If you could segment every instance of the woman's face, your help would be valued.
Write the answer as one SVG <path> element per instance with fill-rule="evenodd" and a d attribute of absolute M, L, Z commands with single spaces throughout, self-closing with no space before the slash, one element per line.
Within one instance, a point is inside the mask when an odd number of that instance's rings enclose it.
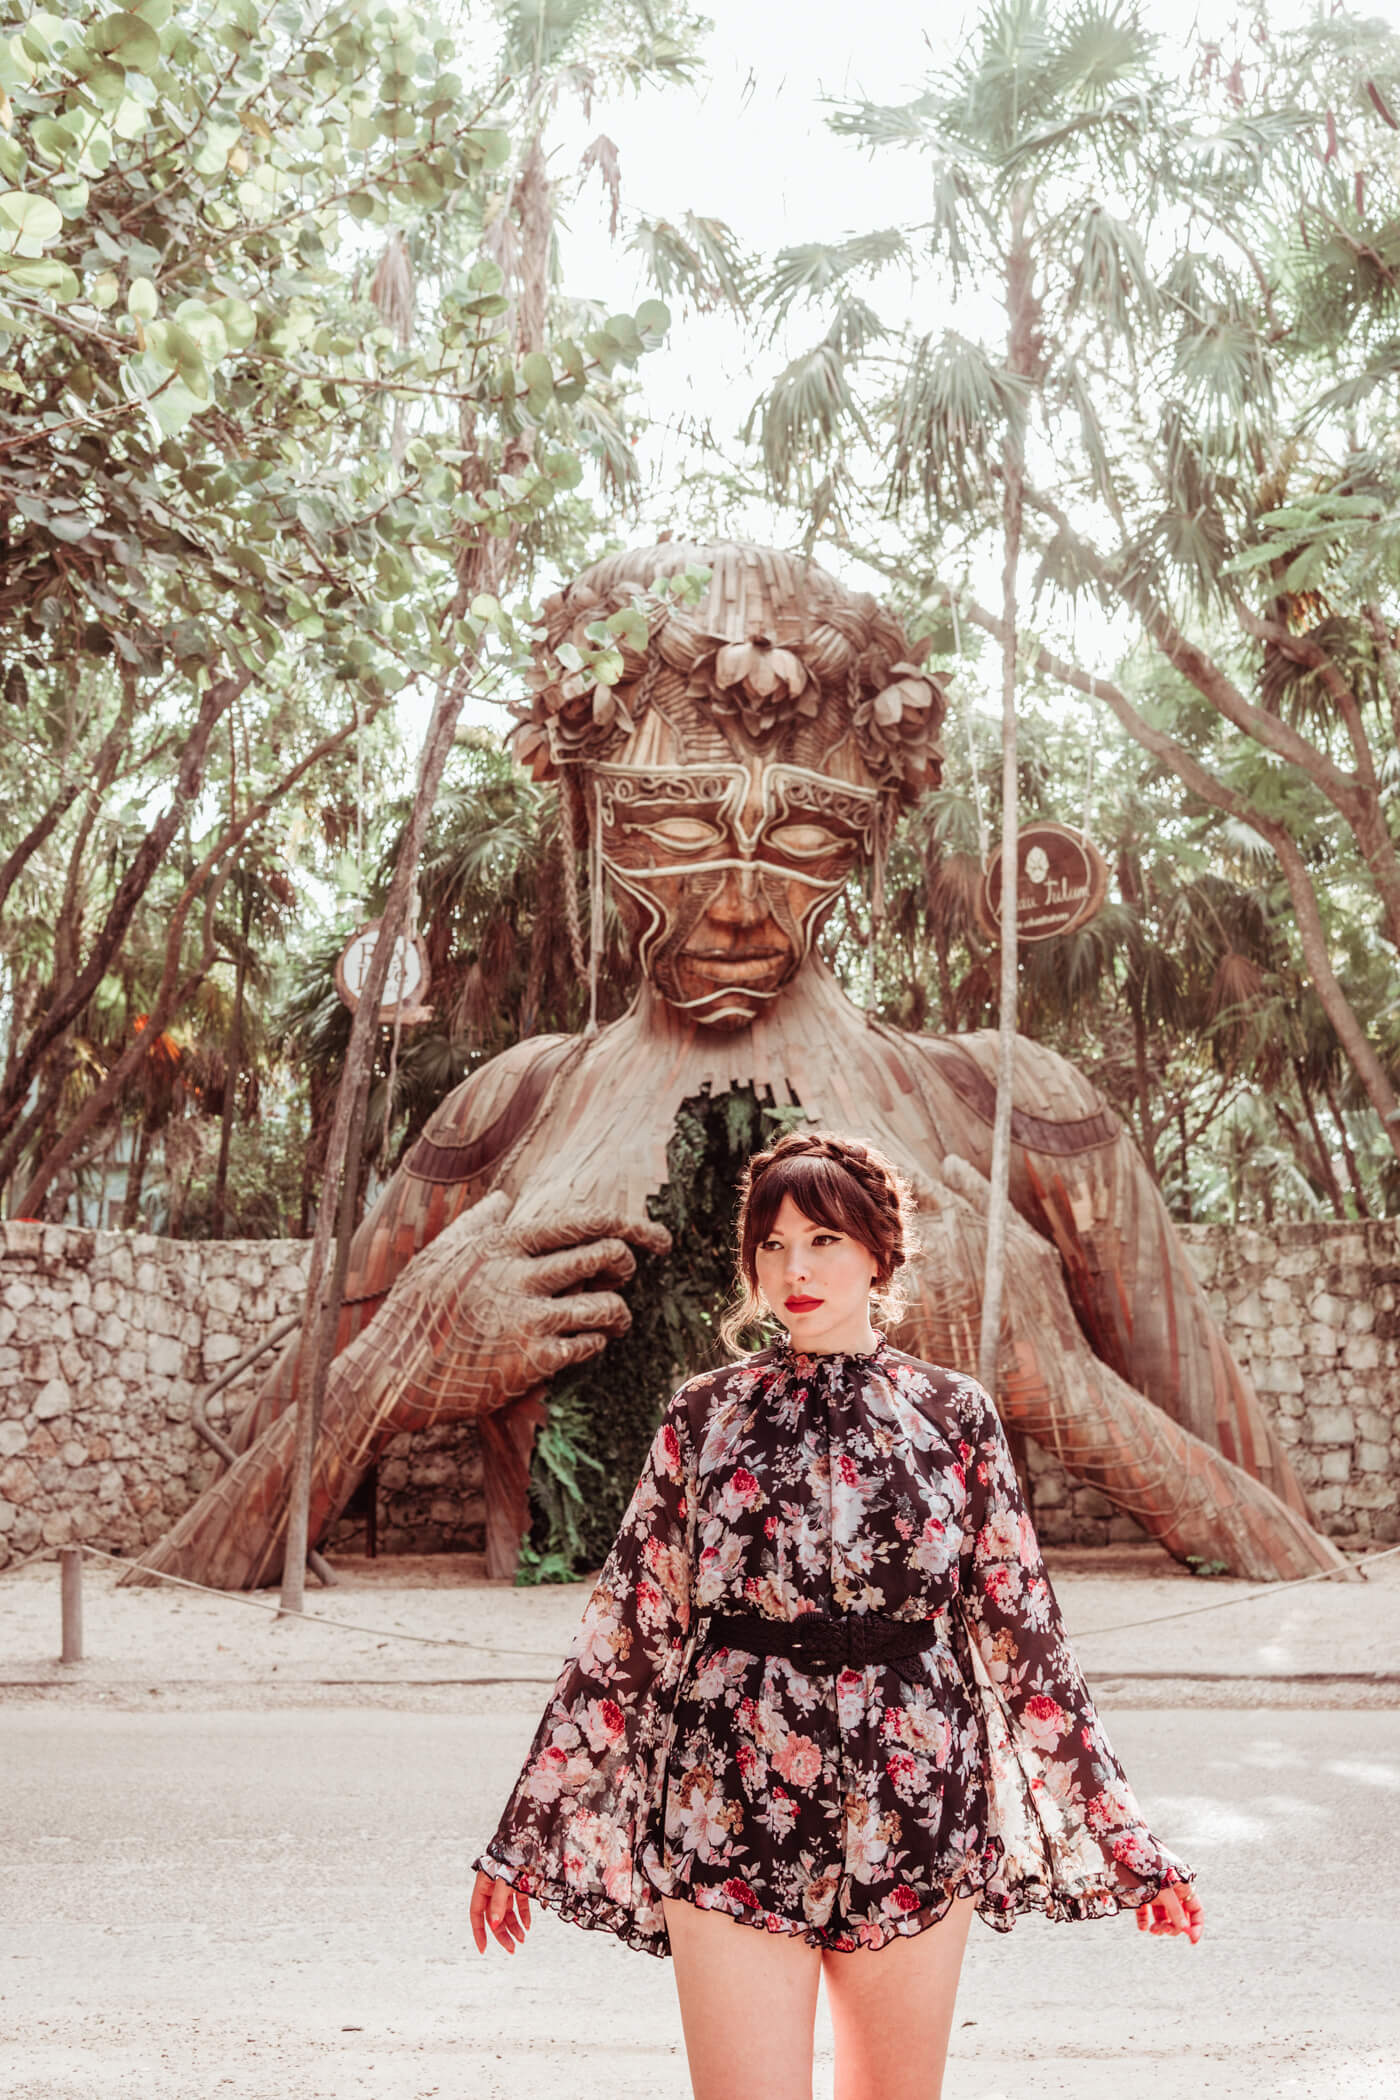
<path fill-rule="evenodd" d="M 878 1265 L 872 1252 L 849 1235 L 808 1219 L 786 1195 L 768 1237 L 754 1251 L 758 1287 L 775 1317 L 787 1327 L 795 1347 L 803 1351 L 867 1350 L 874 1345 L 869 1315 L 869 1298 Z"/>

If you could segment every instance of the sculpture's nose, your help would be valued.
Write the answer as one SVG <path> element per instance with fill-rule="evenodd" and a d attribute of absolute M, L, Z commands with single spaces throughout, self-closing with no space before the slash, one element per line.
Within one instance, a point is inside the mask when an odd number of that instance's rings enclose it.
<path fill-rule="evenodd" d="M 719 890 L 707 909 L 707 916 L 712 920 L 735 929 L 751 928 L 760 924 L 769 916 L 767 906 L 760 892 L 757 873 L 750 864 L 740 869 L 729 869 Z"/>

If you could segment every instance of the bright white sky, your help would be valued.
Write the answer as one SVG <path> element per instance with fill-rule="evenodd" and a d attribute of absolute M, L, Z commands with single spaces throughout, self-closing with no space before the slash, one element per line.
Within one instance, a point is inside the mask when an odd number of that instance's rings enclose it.
<path fill-rule="evenodd" d="M 930 11 L 898 0 L 698 0 L 713 21 L 706 77 L 694 86 L 595 104 L 590 114 L 561 110 L 554 170 L 568 187 L 583 150 L 600 132 L 613 139 L 621 164 L 624 214 L 679 219 L 687 210 L 726 221 L 749 250 L 768 255 L 785 245 L 898 223 L 918 213 L 909 193 L 920 163 L 891 150 L 867 157 L 826 128 L 829 103 L 849 99 L 899 101 L 913 93 L 956 45 L 977 7 Z M 781 358 L 731 317 L 677 320 L 667 347 L 643 360 L 638 372 L 649 413 L 661 427 L 643 448 L 642 465 L 654 488 L 671 486 L 680 454 L 674 427 L 688 419 L 706 424 L 739 462 L 746 456 L 738 433 L 765 375 Z M 602 185 L 594 178 L 571 212 L 564 248 L 566 281 L 575 292 L 599 298 L 610 311 L 629 310 L 654 292 L 621 242 L 611 240 Z M 1199 16 L 1194 0 L 1146 0 L 1150 26 L 1184 53 Z M 657 492 L 628 530 L 641 539 L 663 524 L 683 532 L 686 521 Z M 754 537 L 791 536 L 790 520 L 778 525 L 760 504 L 740 522 Z M 1306 18 L 1314 10 L 1302 0 L 1271 0 L 1270 19 L 1280 27 Z M 1358 11 L 1400 23 L 1400 0 L 1362 0 Z M 1229 50 L 1252 8 L 1220 13 Z M 468 718 L 502 725 L 500 707 L 469 703 Z M 1093 668 L 1109 670 L 1117 646 L 1105 631 L 1106 655 Z M 882 282 L 881 310 L 897 320 Z"/>

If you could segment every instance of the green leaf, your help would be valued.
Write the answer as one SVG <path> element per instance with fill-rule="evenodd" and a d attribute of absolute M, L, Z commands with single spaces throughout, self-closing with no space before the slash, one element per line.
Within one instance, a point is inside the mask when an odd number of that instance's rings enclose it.
<path fill-rule="evenodd" d="M 233 351 L 240 351 L 248 346 L 256 336 L 258 323 L 255 310 L 243 299 L 231 296 L 214 301 L 210 310 L 220 318 L 229 348 Z"/>
<path fill-rule="evenodd" d="M 89 297 L 92 304 L 102 311 L 110 309 L 116 302 L 119 296 L 119 281 L 115 272 L 108 270 L 98 274 L 92 281 L 89 290 Z"/>
<path fill-rule="evenodd" d="M 137 277 L 132 281 L 127 293 L 127 312 L 144 323 L 153 320 L 159 311 L 159 296 L 154 283 L 147 277 Z"/>
<path fill-rule="evenodd" d="M 83 40 L 88 50 L 110 57 L 122 66 L 143 74 L 149 74 L 159 63 L 161 55 L 160 37 L 150 23 L 139 15 L 124 10 L 102 18 L 88 29 Z"/>
<path fill-rule="evenodd" d="M 72 269 L 54 258 L 22 259 L 0 253 L 0 267 L 8 283 L 24 288 L 48 292 L 60 305 L 78 298 L 80 290 L 79 281 Z"/>
<path fill-rule="evenodd" d="M 553 373 L 549 357 L 539 352 L 533 352 L 526 355 L 521 364 L 521 375 L 526 384 L 529 412 L 537 418 L 547 411 L 554 393 Z"/>
<path fill-rule="evenodd" d="M 46 197 L 18 190 L 0 193 L 0 237 L 12 253 L 37 255 L 45 244 L 55 238 L 63 228 L 63 216 L 58 206 Z"/>
<path fill-rule="evenodd" d="M 653 299 L 644 302 L 637 310 L 635 318 L 637 328 L 655 335 L 664 335 L 669 329 L 671 322 L 671 313 L 662 301 Z"/>

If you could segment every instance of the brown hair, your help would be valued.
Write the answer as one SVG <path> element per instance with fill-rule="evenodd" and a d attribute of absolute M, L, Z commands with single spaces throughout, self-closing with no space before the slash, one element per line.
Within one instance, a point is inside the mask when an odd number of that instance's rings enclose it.
<path fill-rule="evenodd" d="M 739 1352 L 739 1335 L 767 1318 L 757 1285 L 756 1252 L 770 1232 L 785 1197 L 790 1196 L 799 1211 L 813 1222 L 846 1234 L 868 1250 L 876 1269 L 874 1288 L 884 1318 L 897 1319 L 904 1309 L 903 1295 L 894 1282 L 896 1272 L 916 1249 L 913 1203 L 907 1184 L 892 1163 L 873 1148 L 824 1130 L 791 1132 L 748 1161 L 740 1180 L 736 1293 L 720 1324 L 720 1338 L 728 1349 Z"/>

